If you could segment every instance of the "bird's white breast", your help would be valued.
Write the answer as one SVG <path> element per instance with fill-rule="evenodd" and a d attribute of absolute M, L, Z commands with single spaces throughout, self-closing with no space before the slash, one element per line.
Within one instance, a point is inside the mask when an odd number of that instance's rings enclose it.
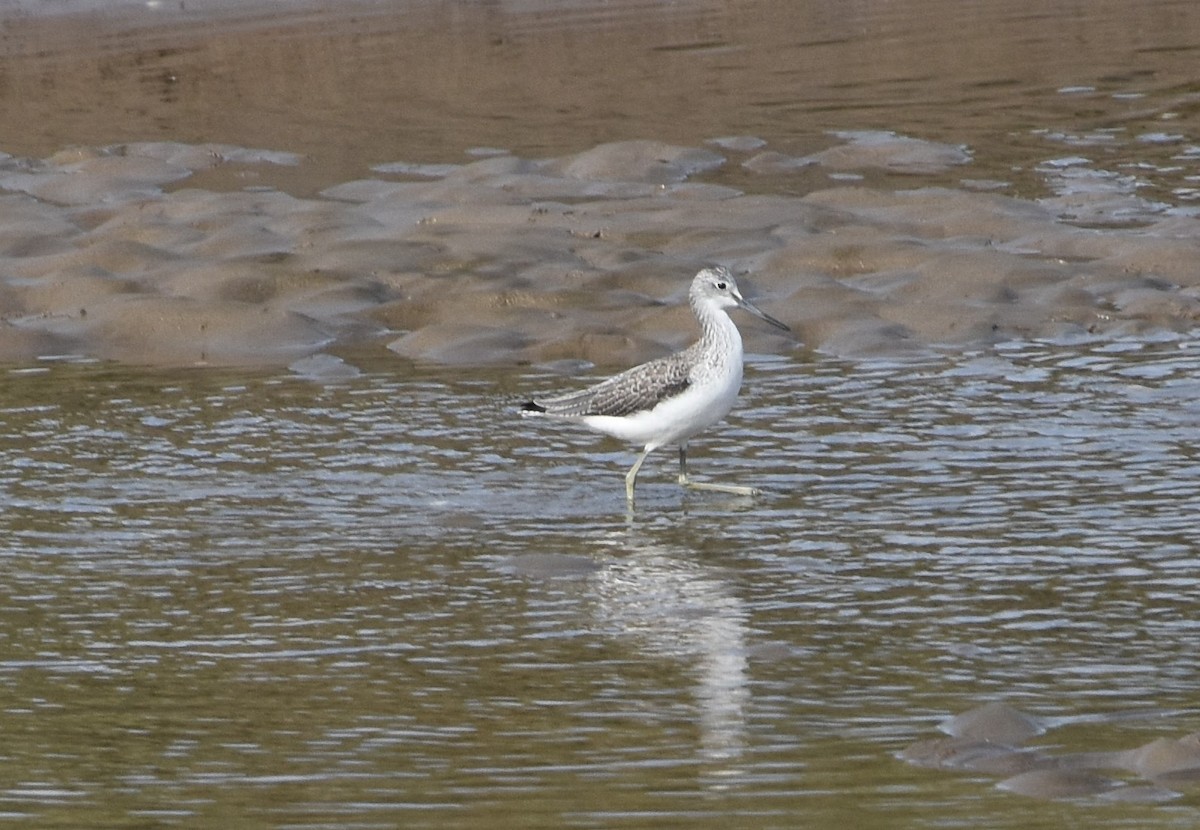
<path fill-rule="evenodd" d="M 700 362 L 692 371 L 690 386 L 680 394 L 662 401 L 651 409 L 623 417 L 601 416 L 588 416 L 580 420 L 591 428 L 620 439 L 644 445 L 650 449 L 682 442 L 723 419 L 733 407 L 742 383 L 743 356 L 741 339 L 731 321 L 726 317 L 728 331 L 722 333 L 731 336 L 720 351 L 720 361 Z"/>

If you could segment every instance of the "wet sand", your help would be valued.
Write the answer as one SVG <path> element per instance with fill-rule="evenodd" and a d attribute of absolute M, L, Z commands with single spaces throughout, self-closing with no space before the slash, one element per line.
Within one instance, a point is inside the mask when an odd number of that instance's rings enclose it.
<path fill-rule="evenodd" d="M 1041 799 L 1072 799 L 1099 798 L 1104 800 L 1154 803 L 1180 798 L 1200 780 L 1200 732 L 1177 738 L 1160 737 L 1137 747 L 1112 751 L 1066 753 L 1047 751 L 1058 747 L 1031 747 L 1024 744 L 1053 728 L 1086 725 L 1093 731 L 1124 723 L 1165 718 L 1178 713 L 1152 709 L 1045 719 L 1036 718 L 1000 702 L 992 702 L 947 719 L 941 727 L 951 737 L 918 741 L 897 754 L 900 759 L 915 766 L 941 770 L 1007 776 L 996 784 L 998 789 Z"/>
<path fill-rule="evenodd" d="M 66 152 L 46 161 L 9 159 L 0 173 L 5 311 L 0 356 L 12 362 L 68 353 L 133 363 L 192 364 L 287 363 L 319 351 L 373 344 L 415 361 L 459 364 L 587 362 L 605 365 L 636 361 L 684 345 L 695 332 L 684 294 L 690 274 L 703 263 L 722 262 L 744 272 L 755 299 L 793 327 L 801 344 L 841 356 L 908 356 L 939 346 L 974 346 L 1017 338 L 1072 338 L 1188 331 L 1200 315 L 1194 222 L 1166 219 L 1135 230 L 1090 230 L 1064 224 L 1042 205 L 1001 195 L 933 188 L 889 192 L 848 185 L 799 196 L 755 195 L 703 182 L 702 170 L 751 160 L 709 148 L 626 141 L 555 159 L 531 160 L 504 155 L 455 166 L 387 168 L 401 173 L 345 183 L 303 200 L 274 189 L 222 192 L 186 186 L 192 174 L 224 165 L 252 168 L 297 162 L 286 155 L 215 146 L 144 144 Z M 796 348 L 795 340 L 746 325 L 752 349 L 775 352 Z M 873 145 L 859 164 L 887 164 Z M 839 147 L 841 164 L 849 164 L 854 145 Z"/>
<path fill-rule="evenodd" d="M 794 328 L 795 339 L 743 325 L 751 349 L 775 353 L 806 347 L 839 356 L 905 357 L 1019 339 L 1169 336 L 1194 330 L 1200 312 L 1199 237 L 1187 187 L 1200 158 L 1192 137 L 1196 117 L 1160 89 L 1169 79 L 1110 81 L 1119 91 L 1055 86 L 1108 68 L 1072 55 L 1035 99 L 1064 107 L 1016 135 L 1013 112 L 983 122 L 982 108 L 950 100 L 938 114 L 908 104 L 947 81 L 915 78 L 880 114 L 879 90 L 902 68 L 900 49 L 868 78 L 847 70 L 844 111 L 819 106 L 831 77 L 805 88 L 799 116 L 782 101 L 747 118 L 747 74 L 765 71 L 760 47 L 774 46 L 768 25 L 735 17 L 724 3 L 694 3 L 671 12 L 618 3 L 612 18 L 554 17 L 546 11 L 460 12 L 420 3 L 408 28 L 368 7 L 314 5 L 281 20 L 216 5 L 204 12 L 147 19 L 141 6 L 105 16 L 20 17 L 2 63 L 13 75 L 4 99 L 20 103 L 0 171 L 0 360 L 13 363 L 64 355 L 158 365 L 287 365 L 314 354 L 385 350 L 420 363 L 618 366 L 680 348 L 695 335 L 684 292 L 696 268 L 718 262 L 738 270 L 754 300 Z M 817 32 L 868 32 L 834 50 L 844 65 L 901 23 L 887 17 L 789 20 L 796 68 L 808 67 L 815 49 L 794 32 L 801 21 Z M 398 59 L 365 78 L 357 112 L 344 69 L 415 38 L 427 63 L 421 84 L 395 84 L 391 103 L 380 90 L 405 64 Z M 694 104 L 678 101 L 663 113 L 663 87 L 630 82 L 627 72 L 657 70 L 681 57 L 698 62 Z M 600 72 L 588 90 L 536 67 L 597 67 L 619 36 L 649 22 L 612 78 Z M 1019 67 L 1000 54 L 981 62 L 940 50 L 933 65 L 977 89 Z M 1177 37 L 1163 2 L 1128 47 Z M 1086 31 L 1102 55 L 1121 12 L 1106 5 Z M 413 129 L 371 128 L 371 107 L 405 110 Z M 86 25 L 109 27 L 97 47 L 73 51 Z M 914 25 L 897 34 L 907 51 L 925 43 Z M 287 102 L 297 73 L 307 80 L 306 97 Z M 511 107 L 508 124 L 488 99 L 489 89 Z M 1160 54 L 1162 73 L 1177 69 L 1177 55 Z M 1170 133 L 1129 126 L 1136 121 L 1169 125 Z M 1013 33 L 1038 24 L 1014 13 Z M 940 4 L 916 2 L 913 8 L 931 16 Z M 765 4 L 778 23 L 782 4 Z M 1054 132 L 1069 112 L 1072 129 Z M 480 71 L 505 70 L 485 83 Z"/>

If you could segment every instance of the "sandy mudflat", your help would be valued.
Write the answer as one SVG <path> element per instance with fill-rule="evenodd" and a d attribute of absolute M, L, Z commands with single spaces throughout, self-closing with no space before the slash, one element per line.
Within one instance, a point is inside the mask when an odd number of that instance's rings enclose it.
<path fill-rule="evenodd" d="M 748 293 L 796 331 L 795 341 L 744 321 L 750 348 L 778 353 L 803 345 L 844 356 L 908 356 L 937 346 L 972 346 L 1014 338 L 1073 338 L 1190 330 L 1199 318 L 1196 223 L 1170 218 L 1135 229 L 1086 229 L 1066 224 L 1047 206 L 1000 195 L 919 186 L 896 193 L 842 185 L 800 196 L 752 195 L 703 181 L 707 173 L 728 165 L 760 166 L 764 150 L 723 150 L 737 141 L 688 148 L 637 140 L 603 145 L 566 157 L 531 160 L 501 154 L 453 166 L 388 165 L 378 177 L 345 182 L 304 200 L 270 188 L 222 192 L 188 187 L 189 176 L 226 165 L 242 169 L 300 163 L 286 153 L 162 142 L 68 151 L 46 160 L 7 158 L 0 169 L 1 360 L 19 362 L 57 353 L 152 364 L 284 364 L 341 346 L 375 345 L 415 361 L 460 364 L 542 364 L 563 360 L 621 365 L 683 346 L 695 333 L 684 298 L 689 276 L 703 263 L 725 263 L 746 274 Z M 887 144 L 852 136 L 836 150 L 799 163 L 854 169 L 890 164 Z M 897 164 L 941 167 L 969 163 L 953 149 L 905 138 L 892 142 Z"/>
<path fill-rule="evenodd" d="M 1082 17 L 1066 11 L 1052 21 L 1034 0 L 987 9 L 935 0 L 865 8 L 766 0 L 653 4 L 623 0 L 569 12 L 550 2 L 495 4 L 305 2 L 280 15 L 270 6 L 199 0 L 188 5 L 80 2 L 48 15 L 44 5 L 16 2 L 3 10 L 0 102 L 6 113 L 0 156 L 0 361 L 21 362 L 58 354 L 161 365 L 290 364 L 307 356 L 364 349 L 435 364 L 623 365 L 680 347 L 695 334 L 684 291 L 699 266 L 722 262 L 745 274 L 747 292 L 796 331 L 793 339 L 743 320 L 750 348 L 775 353 L 810 347 L 834 355 L 899 357 L 1013 339 L 1155 336 L 1196 327 L 1200 128 L 1179 88 L 1194 64 L 1169 47 L 1200 27 L 1165 0 L 1145 4 L 1131 28 L 1128 5 L 1106 0 Z M 1074 27 L 1078 48 L 1064 51 L 1053 25 Z"/>

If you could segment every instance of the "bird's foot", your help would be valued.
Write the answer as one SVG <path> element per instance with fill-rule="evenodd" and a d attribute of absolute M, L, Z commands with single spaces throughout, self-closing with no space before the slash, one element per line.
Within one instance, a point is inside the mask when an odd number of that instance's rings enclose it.
<path fill-rule="evenodd" d="M 760 489 L 752 487 L 736 485 L 729 485 L 712 483 L 694 482 L 682 474 L 679 478 L 679 484 L 688 489 L 713 492 L 718 492 L 749 497 L 759 496 L 763 493 Z"/>

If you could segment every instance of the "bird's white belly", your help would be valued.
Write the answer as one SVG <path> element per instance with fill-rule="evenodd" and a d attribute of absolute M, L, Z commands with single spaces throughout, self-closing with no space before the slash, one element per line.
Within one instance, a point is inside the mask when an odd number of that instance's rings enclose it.
<path fill-rule="evenodd" d="M 622 417 L 606 416 L 586 416 L 580 420 L 591 428 L 623 440 L 644 445 L 651 449 L 684 441 L 724 418 L 733 407 L 740 388 L 742 377 L 740 358 L 732 370 L 710 376 L 690 386 L 682 393 L 659 403 L 654 408 Z"/>

